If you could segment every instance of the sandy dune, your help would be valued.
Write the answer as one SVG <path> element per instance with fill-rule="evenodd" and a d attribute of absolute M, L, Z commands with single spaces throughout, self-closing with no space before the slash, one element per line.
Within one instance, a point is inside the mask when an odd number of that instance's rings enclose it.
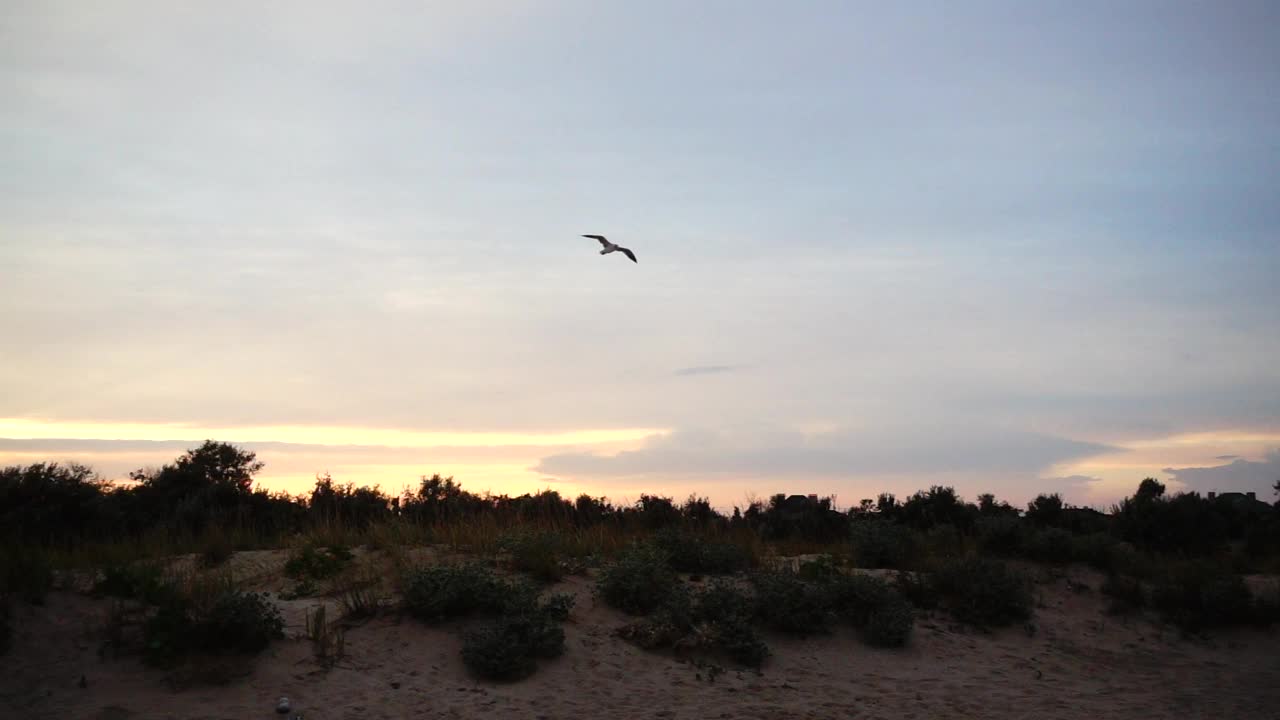
<path fill-rule="evenodd" d="M 590 579 L 573 577 L 557 589 L 576 593 L 579 601 L 566 628 L 565 656 L 542 664 L 535 676 L 515 684 L 476 682 L 461 663 L 456 627 L 430 628 L 406 616 L 388 614 L 346 631 L 346 657 L 327 672 L 315 663 L 308 640 L 295 639 L 315 598 L 281 602 L 291 635 L 251 662 L 232 661 L 219 668 L 226 685 L 184 684 L 182 674 L 146 668 L 134 657 L 100 658 L 97 649 L 108 603 L 68 591 L 53 592 L 44 607 L 19 606 L 14 651 L 0 659 L 0 716 L 7 718 L 74 718 L 114 720 L 151 718 L 222 719 L 273 718 L 276 698 L 286 694 L 306 720 L 374 718 L 1078 718 L 1280 718 L 1280 638 L 1275 631 L 1233 631 L 1194 641 L 1146 619 L 1122 620 L 1106 616 L 1097 588 L 1102 578 L 1087 569 L 1073 569 L 1040 583 L 1041 606 L 1032 625 L 985 634 L 956 627 L 944 616 L 921 618 L 910 646 L 899 650 L 873 650 L 843 628 L 829 636 L 801 639 L 765 634 L 774 655 L 760 673 L 730 669 L 713 678 L 704 666 L 635 648 L 611 636 L 626 617 L 592 601 Z M 251 588 L 281 591 L 281 553 L 240 553 L 232 562 Z M 1069 579 L 1093 590 L 1071 589 Z"/>

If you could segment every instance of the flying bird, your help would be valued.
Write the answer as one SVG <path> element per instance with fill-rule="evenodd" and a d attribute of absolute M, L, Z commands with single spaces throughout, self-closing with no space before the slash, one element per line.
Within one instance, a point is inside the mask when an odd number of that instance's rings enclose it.
<path fill-rule="evenodd" d="M 589 235 L 582 235 L 585 237 L 595 239 L 599 241 L 603 248 L 600 252 L 601 256 L 616 251 L 621 252 L 634 262 L 638 264 L 635 256 L 630 249 L 612 243 L 603 236 L 599 235 Z"/>

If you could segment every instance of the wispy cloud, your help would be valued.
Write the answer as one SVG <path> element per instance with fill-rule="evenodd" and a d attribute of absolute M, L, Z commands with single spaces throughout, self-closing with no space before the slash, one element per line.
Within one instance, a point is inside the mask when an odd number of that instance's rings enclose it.
<path fill-rule="evenodd" d="M 694 366 L 681 368 L 675 371 L 675 375 L 684 377 L 689 376 L 694 376 L 720 374 L 732 372 L 740 369 L 740 366 L 730 365 L 704 365 L 702 366 Z"/>

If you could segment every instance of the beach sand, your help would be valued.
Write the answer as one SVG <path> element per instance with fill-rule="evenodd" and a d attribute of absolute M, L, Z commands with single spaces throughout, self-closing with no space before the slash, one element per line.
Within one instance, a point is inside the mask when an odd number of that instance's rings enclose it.
<path fill-rule="evenodd" d="M 314 660 L 311 643 L 301 638 L 306 611 L 321 601 L 314 598 L 280 601 L 289 639 L 276 642 L 257 658 L 214 661 L 176 672 L 147 668 L 134 656 L 99 656 L 109 602 L 66 589 L 52 592 L 43 606 L 16 604 L 15 644 L 0 660 L 0 717 L 16 720 L 46 718 L 98 720 L 274 718 L 277 698 L 287 696 L 305 720 L 408 718 L 680 718 L 896 718 L 1080 718 L 1280 718 L 1280 632 L 1254 629 L 1230 630 L 1192 639 L 1147 617 L 1124 619 L 1106 615 L 1100 575 L 1086 568 L 1038 569 L 1040 605 L 1032 623 L 988 633 L 958 626 L 942 613 L 921 617 L 908 648 L 872 649 L 844 627 L 829 635 L 801 638 L 764 633 L 773 655 L 760 672 L 730 668 L 713 677 L 706 666 L 631 646 L 612 634 L 630 618 L 593 600 L 591 579 L 572 576 L 553 589 L 576 594 L 578 602 L 566 626 L 566 652 L 558 660 L 541 661 L 534 676 L 514 684 L 477 681 L 468 674 L 460 658 L 459 624 L 432 627 L 393 611 L 346 629 L 346 656 L 327 671 Z M 250 589 L 279 592 L 290 584 L 282 576 L 282 551 L 239 553 L 231 561 L 238 579 Z"/>

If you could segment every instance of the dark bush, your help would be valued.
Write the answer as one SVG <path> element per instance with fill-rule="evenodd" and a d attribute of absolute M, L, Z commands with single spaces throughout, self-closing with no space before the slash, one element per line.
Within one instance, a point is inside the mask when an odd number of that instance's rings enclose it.
<path fill-rule="evenodd" d="M 545 582 L 555 582 L 561 579 L 565 573 L 560 559 L 564 551 L 561 536 L 556 533 L 545 531 L 520 531 L 504 535 L 498 542 L 498 548 L 510 553 L 511 564 L 514 569 L 528 573 L 536 579 Z"/>
<path fill-rule="evenodd" d="M 916 607 L 928 610 L 934 609 L 939 605 L 940 597 L 934 578 L 928 574 L 920 572 L 900 572 L 896 574 L 894 585 L 900 594 Z"/>
<path fill-rule="evenodd" d="M 985 553 L 1009 557 L 1022 553 L 1026 534 L 1023 521 L 1015 514 L 1001 514 L 980 517 L 976 524 L 979 548 Z"/>
<path fill-rule="evenodd" d="M 500 616 L 464 633 L 462 655 L 464 662 L 471 671 L 481 678 L 496 680 L 518 680 L 531 674 L 536 666 L 536 658 L 556 658 L 564 652 L 564 633 L 561 627 L 550 618 L 533 615 Z"/>
<path fill-rule="evenodd" d="M 971 557 L 945 564 L 935 575 L 936 586 L 949 611 L 960 621 L 979 626 L 1000 626 L 1029 618 L 1032 611 L 1031 584 L 1027 578 L 1001 561 L 982 557 Z"/>
<path fill-rule="evenodd" d="M 219 595 L 199 617 L 196 625 L 198 649 L 217 652 L 226 651 L 252 653 L 261 651 L 274 639 L 283 638 L 284 623 L 278 608 L 263 594 L 232 590 Z"/>
<path fill-rule="evenodd" d="M 665 557 L 672 568 L 680 572 L 719 574 L 729 573 L 744 569 L 749 565 L 749 557 L 745 549 L 732 543 L 708 541 L 690 532 L 672 527 L 657 530 L 650 541 L 655 549 Z"/>
<path fill-rule="evenodd" d="M 1251 592 L 1241 576 L 1229 572 L 1213 562 L 1206 561 L 1187 564 L 1173 569 L 1166 578 L 1156 584 L 1151 597 L 1152 605 L 1169 621 L 1181 628 L 1191 631 L 1223 626 L 1246 624 L 1255 620 L 1255 609 Z"/>
<path fill-rule="evenodd" d="M 1102 593 L 1110 598 L 1108 612 L 1112 614 L 1124 614 L 1144 609 L 1148 604 L 1148 595 L 1142 583 L 1137 579 L 1113 573 L 1107 577 L 1100 589 Z"/>
<path fill-rule="evenodd" d="M 800 635 L 827 632 L 831 614 L 828 588 L 804 581 L 793 572 L 757 572 L 752 578 L 756 591 L 758 617 L 772 628 Z"/>
<path fill-rule="evenodd" d="M 860 573 L 849 575 L 843 575 L 830 579 L 828 587 L 832 609 L 856 627 L 864 627 L 873 612 L 890 601 L 895 592 L 886 581 L 874 576 Z"/>
<path fill-rule="evenodd" d="M 1072 537 L 1073 546 L 1072 555 L 1075 560 L 1087 563 L 1095 568 L 1109 573 L 1116 564 L 1116 558 L 1119 542 L 1112 536 L 1103 532 L 1096 532 Z"/>
<path fill-rule="evenodd" d="M 7 594 L 0 593 L 0 655 L 6 654 L 12 645 L 12 637 L 13 633 L 12 622 L 12 606 L 10 598 Z"/>
<path fill-rule="evenodd" d="M 30 547 L 5 548 L 0 558 L 0 595 L 10 594 L 29 603 L 38 604 L 43 603 L 45 596 L 53 584 L 53 569 L 47 554 L 39 548 Z"/>
<path fill-rule="evenodd" d="M 914 612 L 910 604 L 900 596 L 893 594 L 870 613 L 863 628 L 863 637 L 869 644 L 879 647 L 901 647 L 909 641 L 914 625 Z"/>
<path fill-rule="evenodd" d="M 649 547 L 633 547 L 628 550 L 615 562 L 607 566 L 601 571 L 597 581 L 597 591 L 607 604 L 630 614 L 639 615 L 651 612 L 670 598 L 678 583 L 678 579 L 667 563 L 665 555 Z"/>
<path fill-rule="evenodd" d="M 744 590 L 728 582 L 715 581 L 694 597 L 682 588 L 672 593 L 665 602 L 648 617 L 623 627 L 618 631 L 621 637 L 645 649 L 677 648 L 684 652 L 699 652 L 725 656 L 737 663 L 749 666 L 758 666 L 769 656 L 769 649 L 752 625 L 756 609 L 754 599 Z"/>
<path fill-rule="evenodd" d="M 1025 547 L 1025 553 L 1028 558 L 1041 562 L 1059 564 L 1069 563 L 1073 558 L 1074 550 L 1074 538 L 1068 531 L 1053 527 L 1038 530 L 1031 533 L 1027 539 Z"/>
<path fill-rule="evenodd" d="M 515 604 L 531 604 L 529 588 L 506 583 L 496 577 L 490 569 L 476 563 L 468 563 L 429 566 L 409 572 L 404 579 L 404 599 L 406 606 L 412 614 L 428 622 L 435 622 L 476 612 L 500 612 Z M 536 598 L 536 590 L 531 594 Z"/>
<path fill-rule="evenodd" d="M 334 545 L 323 547 L 313 544 L 308 544 L 291 554 L 285 565 L 286 574 L 294 578 L 310 578 L 316 580 L 323 580 L 337 575 L 348 565 L 353 558 L 352 552 L 344 546 Z"/>
<path fill-rule="evenodd" d="M 865 568 L 901 568 L 909 564 L 918 552 L 917 536 L 910 528 L 885 519 L 861 519 L 853 523 L 851 531 L 854 557 L 857 566 Z"/>
<path fill-rule="evenodd" d="M 220 566 L 231 558 L 235 551 L 230 539 L 223 533 L 218 532 L 208 537 L 204 543 L 198 558 L 198 564 L 204 568 L 212 568 Z"/>
<path fill-rule="evenodd" d="M 547 598 L 541 605 L 540 610 L 546 616 L 554 620 L 562 622 L 567 620 L 575 603 L 575 596 L 564 593 L 556 593 Z"/>
<path fill-rule="evenodd" d="M 153 665 L 168 666 L 192 653 L 255 653 L 265 649 L 271 640 L 283 638 L 284 622 L 277 607 L 263 594 L 228 590 L 222 592 L 202 607 L 185 598 L 175 595 L 166 598 L 144 627 L 145 660 Z"/>
<path fill-rule="evenodd" d="M 163 568 L 158 564 L 150 562 L 136 562 L 131 564 L 117 565 L 109 565 L 103 568 L 102 575 L 95 583 L 93 591 L 96 595 L 140 600 L 153 605 L 161 605 L 173 598 L 177 591 L 173 584 L 165 577 Z"/>

